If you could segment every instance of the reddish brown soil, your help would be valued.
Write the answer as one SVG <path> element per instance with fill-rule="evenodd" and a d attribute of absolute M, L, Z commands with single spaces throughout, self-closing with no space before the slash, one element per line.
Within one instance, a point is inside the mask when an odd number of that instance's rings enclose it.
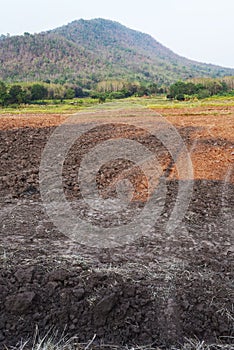
<path fill-rule="evenodd" d="M 49 114 L 18 114 L 20 115 L 12 114 L 3 114 L 5 115 L 1 115 L 0 122 L 0 129 L 3 130 L 17 129 L 20 128 L 29 127 L 36 128 L 54 126 L 60 125 L 68 116 L 67 115 Z"/>
<path fill-rule="evenodd" d="M 163 115 L 176 127 L 181 129 L 191 128 L 190 137 L 191 141 L 197 140 L 197 146 L 191 155 L 194 169 L 194 177 L 197 179 L 224 180 L 230 166 L 233 166 L 234 156 L 234 107 L 229 106 L 225 107 L 208 107 L 175 109 L 173 111 L 170 109 L 156 110 Z M 234 182 L 234 177 L 232 176 L 231 181 Z"/>
<path fill-rule="evenodd" d="M 78 337 L 80 342 L 86 342 L 96 334 L 95 342 L 120 345 L 149 344 L 166 347 L 183 343 L 186 338 L 196 338 L 202 341 L 232 344 L 234 335 L 233 318 L 233 205 L 234 201 L 233 152 L 233 140 L 234 107 L 226 108 L 159 110 L 178 130 L 187 146 L 191 150 L 195 139 L 197 143 L 191 154 L 195 175 L 193 196 L 182 224 L 170 236 L 164 230 L 177 198 L 179 177 L 168 154 L 156 138 L 149 135 L 143 130 L 135 130 L 121 125 L 129 113 L 123 112 L 106 119 L 109 125 L 98 128 L 89 133 L 72 147 L 64 164 L 64 187 L 67 198 L 73 203 L 77 202 L 82 207 L 81 198 L 75 175 L 83 156 L 98 142 L 121 135 L 139 141 L 157 153 L 163 169 L 168 172 L 167 194 L 163 212 L 149 235 L 143 235 L 131 244 L 116 248 L 93 248 L 70 241 L 51 222 L 41 202 L 39 183 L 39 168 L 42 151 L 53 131 L 66 117 L 54 115 L 0 116 L 0 150 L 1 154 L 0 185 L 0 344 L 10 346 L 33 335 L 37 325 L 42 336 L 52 327 Z M 114 164 L 105 164 L 96 178 L 103 197 L 115 195 L 114 191 L 106 194 L 105 189 L 112 184 L 121 172 L 129 168 L 129 163 L 121 161 Z M 144 191 L 147 184 L 144 174 L 130 172 L 129 178 L 135 186 L 134 206 L 142 207 L 147 199 Z M 107 218 L 101 218 L 106 226 L 114 224 Z M 95 120 L 95 113 L 81 121 Z M 144 114 L 141 122 L 144 129 Z"/>

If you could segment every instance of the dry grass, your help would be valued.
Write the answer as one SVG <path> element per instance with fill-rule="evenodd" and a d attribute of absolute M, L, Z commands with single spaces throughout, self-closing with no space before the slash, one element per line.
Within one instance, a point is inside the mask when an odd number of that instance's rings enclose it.
<path fill-rule="evenodd" d="M 33 339 L 33 341 L 29 340 L 23 341 L 19 344 L 14 347 L 8 348 L 5 349 L 8 350 L 71 350 L 80 349 L 76 347 L 76 337 L 73 337 L 69 338 L 64 334 L 58 336 L 58 332 L 56 331 L 51 330 L 46 333 L 44 337 L 41 337 L 39 334 L 38 329 L 36 329 Z M 29 346 L 29 343 L 32 343 L 32 346 Z"/>
<path fill-rule="evenodd" d="M 155 347 L 154 344 L 143 346 L 133 345 L 135 346 L 122 346 L 110 344 L 95 344 L 96 334 L 93 337 L 89 342 L 85 343 L 80 343 L 77 341 L 77 337 L 68 338 L 67 336 L 63 334 L 58 338 L 58 332 L 53 331 L 49 331 L 44 337 L 40 337 L 37 328 L 33 341 L 33 345 L 29 347 L 29 340 L 22 342 L 15 347 L 5 348 L 5 350 L 234 350 L 234 345 L 221 343 L 213 344 L 207 344 L 203 341 L 199 341 L 198 339 L 186 339 L 184 345 L 172 346 L 168 348 L 164 346 L 160 347 Z"/>
<path fill-rule="evenodd" d="M 96 346 L 92 344 L 91 345 L 87 344 L 79 344 L 74 341 L 68 341 L 70 340 L 64 342 L 54 343 L 49 340 L 47 342 L 35 344 L 34 347 L 28 347 L 27 342 L 23 343 L 19 346 L 11 349 L 12 350 L 234 350 L 234 345 L 217 344 L 213 344 L 207 345 L 204 341 L 192 340 L 187 340 L 185 344 L 180 346 L 173 346 L 169 348 L 162 347 L 146 346 L 130 346 L 132 347 L 124 346 L 118 346 L 105 344 Z"/>

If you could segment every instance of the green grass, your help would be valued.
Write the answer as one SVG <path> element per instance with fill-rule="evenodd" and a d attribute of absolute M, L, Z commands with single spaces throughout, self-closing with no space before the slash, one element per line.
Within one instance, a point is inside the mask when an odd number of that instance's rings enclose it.
<path fill-rule="evenodd" d="M 23 105 L 15 108 L 11 107 L 0 108 L 0 114 L 70 114 L 90 108 L 99 109 L 106 109 L 129 108 L 140 107 L 138 106 L 154 109 L 173 109 L 186 108 L 211 107 L 219 107 L 234 106 L 234 96 L 213 96 L 202 100 L 192 99 L 188 101 L 183 101 L 167 100 L 165 95 L 160 95 L 146 98 L 144 97 L 131 97 L 126 99 L 114 100 L 107 100 L 106 103 L 99 103 L 97 99 L 86 98 L 60 101 L 40 101 L 36 104 Z"/>
<path fill-rule="evenodd" d="M 200 100 L 192 99 L 188 101 L 163 100 L 163 99 L 153 102 L 147 106 L 154 109 L 161 108 L 179 108 L 208 107 L 216 106 L 217 107 L 234 106 L 234 96 L 214 96 Z"/>
<path fill-rule="evenodd" d="M 76 112 L 87 108 L 93 106 L 98 105 L 98 99 L 85 98 L 81 99 L 65 100 L 62 102 L 46 100 L 42 102 L 33 104 L 26 105 L 22 105 L 17 107 L 8 107 L 0 108 L 0 114 L 71 114 Z"/>
<path fill-rule="evenodd" d="M 108 102 L 99 106 L 103 109 L 110 107 L 115 108 L 119 107 L 120 108 L 128 108 L 140 106 L 148 108 L 157 109 L 170 109 L 189 108 L 193 108 L 215 106 L 234 106 L 234 96 L 229 97 L 221 96 L 215 96 L 208 98 L 202 100 L 192 99 L 188 101 L 182 101 L 170 100 L 166 99 L 165 95 L 158 95 L 160 96 L 147 97 L 149 98 L 141 97 L 131 97 L 126 99 L 116 100 L 112 103 Z"/>
<path fill-rule="evenodd" d="M 234 106 L 234 96 L 213 96 L 208 98 L 202 100 L 202 106 Z"/>

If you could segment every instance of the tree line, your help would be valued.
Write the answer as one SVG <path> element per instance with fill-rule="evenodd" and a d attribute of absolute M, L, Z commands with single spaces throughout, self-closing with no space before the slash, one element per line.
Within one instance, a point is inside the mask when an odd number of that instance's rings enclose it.
<path fill-rule="evenodd" d="M 60 100 L 61 102 L 66 99 L 80 98 L 87 97 L 98 99 L 101 103 L 108 99 L 120 99 L 132 96 L 149 96 L 153 94 L 166 92 L 166 88 L 158 88 L 157 84 L 143 84 L 136 82 L 132 83 L 128 83 L 120 81 L 104 81 L 97 84 L 95 89 L 91 90 L 86 90 L 75 84 L 60 84 L 50 83 L 49 81 L 41 83 L 17 83 L 8 85 L 4 82 L 0 80 L 0 106 L 4 106 L 35 103 L 38 101 L 49 100 Z"/>
<path fill-rule="evenodd" d="M 203 79 L 201 80 L 197 79 L 197 82 L 187 81 L 188 82 L 178 81 L 170 86 L 167 96 L 168 99 L 174 99 L 183 101 L 192 97 L 197 97 L 195 98 L 201 99 L 209 97 L 215 95 L 222 95 L 230 93 L 234 93 L 233 84 L 234 76 L 233 79 L 225 79 L 221 80 L 215 79 Z"/>
<path fill-rule="evenodd" d="M 10 84 L 0 81 L 0 106 L 4 106 L 35 103 L 43 103 L 44 100 L 60 100 L 61 102 L 66 99 L 80 98 L 87 97 L 99 99 L 99 102 L 105 102 L 106 99 L 121 99 L 133 96 L 140 97 L 166 93 L 168 99 L 176 99 L 181 101 L 195 97 L 200 99 L 219 94 L 234 94 L 234 77 L 227 77 L 221 80 L 215 79 L 207 79 L 188 81 L 178 81 L 168 87 L 163 86 L 159 87 L 156 83 L 151 83 L 129 82 L 118 80 L 109 80 L 98 82 L 93 90 L 83 89 L 80 85 L 68 83 L 62 84 L 51 83 L 49 80 L 37 83 L 20 83 Z"/>
<path fill-rule="evenodd" d="M 38 83 L 18 84 L 8 85 L 2 81 L 0 81 L 0 105 L 3 106 L 34 103 L 41 100 L 57 100 L 72 99 L 76 97 L 84 97 L 88 95 L 85 91 L 77 86 L 73 85 L 65 85 L 45 83 Z"/>

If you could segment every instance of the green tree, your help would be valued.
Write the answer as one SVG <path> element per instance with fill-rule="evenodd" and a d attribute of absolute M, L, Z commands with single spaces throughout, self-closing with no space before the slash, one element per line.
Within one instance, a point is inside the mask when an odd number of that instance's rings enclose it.
<path fill-rule="evenodd" d="M 33 84 L 30 89 L 31 91 L 31 96 L 32 100 L 38 100 L 42 99 L 47 98 L 48 94 L 48 90 L 47 89 L 44 85 L 40 84 Z"/>
<path fill-rule="evenodd" d="M 197 95 L 198 99 L 203 99 L 208 97 L 212 95 L 211 94 L 209 90 L 204 88 L 205 89 L 201 89 L 198 93 Z"/>
<path fill-rule="evenodd" d="M 120 91 L 123 91 L 125 93 L 125 97 L 129 97 L 137 93 L 138 89 L 140 86 L 140 84 L 138 83 L 126 83 L 128 84 L 124 84 L 124 86 L 122 90 Z"/>
<path fill-rule="evenodd" d="M 211 95 L 213 95 L 217 94 L 221 92 L 223 87 L 221 82 L 220 81 L 210 80 L 209 82 L 208 80 L 207 86 L 206 86 L 208 90 L 209 90 Z"/>
<path fill-rule="evenodd" d="M 169 91 L 169 95 L 173 98 L 174 98 L 178 95 L 183 94 L 186 92 L 185 83 L 181 81 L 179 81 L 175 83 L 170 86 Z"/>
<path fill-rule="evenodd" d="M 177 95 L 176 98 L 178 101 L 184 101 L 185 99 L 185 98 L 184 94 L 181 93 Z"/>
<path fill-rule="evenodd" d="M 65 98 L 69 99 L 73 99 L 75 96 L 75 90 L 72 88 L 68 88 L 65 93 Z"/>
<path fill-rule="evenodd" d="M 197 88 L 195 84 L 191 82 L 187 82 L 189 83 L 186 83 L 184 87 L 185 91 L 184 93 L 188 95 L 192 95 L 196 94 L 197 90 Z"/>
<path fill-rule="evenodd" d="M 157 84 L 155 83 L 151 83 L 148 87 L 150 94 L 157 94 L 159 90 Z"/>
<path fill-rule="evenodd" d="M 179 99 L 177 98 L 178 96 L 181 98 L 185 95 L 191 96 L 196 94 L 199 90 L 204 88 L 204 86 L 200 84 L 198 85 L 195 84 L 191 82 L 186 82 L 178 81 L 170 86 L 169 91 L 168 98 L 174 98 Z"/>
<path fill-rule="evenodd" d="M 12 85 L 9 91 L 9 100 L 8 100 L 10 104 L 18 104 L 26 102 L 26 92 L 22 90 L 22 86 L 20 85 Z"/>
<path fill-rule="evenodd" d="M 8 96 L 7 92 L 7 88 L 4 82 L 0 81 L 0 105 L 3 106 L 7 104 Z"/>
<path fill-rule="evenodd" d="M 87 93 L 83 91 L 83 89 L 81 87 L 77 86 L 75 88 L 75 97 L 80 97 L 78 98 L 83 97 L 87 96 Z"/>
<path fill-rule="evenodd" d="M 104 94 L 99 94 L 99 103 L 104 103 L 106 100 L 106 95 Z"/>
<path fill-rule="evenodd" d="M 136 95 L 140 97 L 144 96 L 148 96 L 150 95 L 150 91 L 147 86 L 146 86 L 142 84 L 143 85 L 140 85 L 138 89 L 136 94 L 138 94 Z"/>

